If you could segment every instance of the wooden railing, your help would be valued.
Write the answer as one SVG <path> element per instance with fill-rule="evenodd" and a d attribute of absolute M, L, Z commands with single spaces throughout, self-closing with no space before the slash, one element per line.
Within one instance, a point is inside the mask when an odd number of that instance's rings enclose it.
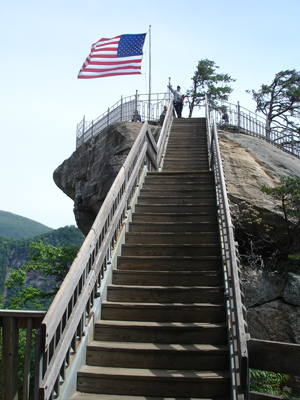
<path fill-rule="evenodd" d="M 297 376 L 300 376 L 300 345 L 278 342 L 267 341 L 254 339 L 250 339 L 249 344 L 249 367 L 254 369 Z M 278 397 L 256 392 L 250 392 L 250 400 L 257 400 L 278 399 Z"/>
<path fill-rule="evenodd" d="M 24 361 L 23 382 L 23 400 L 28 400 L 29 398 L 33 399 L 33 393 L 29 393 L 30 381 L 30 365 L 33 329 L 39 329 L 46 313 L 44 312 L 10 310 L 0 310 L 0 326 L 2 330 L 2 356 L 1 397 L 2 400 L 12 400 L 18 398 L 18 375 L 23 372 L 19 370 L 19 329 L 26 329 L 26 340 Z M 36 348 L 35 357 L 39 358 L 39 347 L 36 341 Z M 38 380 L 35 384 L 37 389 L 38 383 Z"/>
<path fill-rule="evenodd" d="M 243 397 L 247 400 L 249 393 L 248 343 L 248 339 L 246 317 L 246 309 L 243 304 L 243 296 L 239 264 L 238 252 L 234 236 L 234 232 L 228 197 L 228 193 L 221 154 L 217 129 L 215 121 L 211 121 L 209 117 L 208 104 L 206 100 L 207 131 L 210 163 L 210 167 L 214 171 L 217 190 L 217 200 L 219 208 L 219 219 L 222 241 L 222 249 L 224 269 L 225 292 L 227 308 L 231 358 L 232 384 L 233 391 L 232 398 L 235 399 Z"/>
<path fill-rule="evenodd" d="M 60 395 L 60 388 L 66 377 L 66 371 L 71 361 L 71 355 L 77 352 L 79 346 L 84 333 L 84 327 L 94 311 L 94 299 L 99 296 L 104 276 L 111 259 L 111 255 L 121 231 L 124 227 L 124 222 L 130 200 L 138 184 L 141 172 L 146 163 L 148 170 L 157 170 L 161 161 L 164 144 L 172 117 L 173 102 L 171 100 L 163 125 L 157 145 L 154 140 L 147 123 L 145 122 L 125 162 L 115 180 L 95 220 L 93 225 L 45 317 L 42 323 L 41 361 L 42 367 L 41 381 L 39 387 L 39 399 L 52 399 Z"/>

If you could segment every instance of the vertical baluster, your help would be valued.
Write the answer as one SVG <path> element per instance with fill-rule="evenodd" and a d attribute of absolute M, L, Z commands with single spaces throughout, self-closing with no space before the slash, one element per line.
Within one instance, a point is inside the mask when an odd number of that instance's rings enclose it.
<path fill-rule="evenodd" d="M 30 377 L 30 364 L 31 354 L 32 334 L 32 329 L 33 323 L 32 318 L 28 318 L 27 321 L 26 341 L 25 360 L 24 365 L 23 396 L 23 400 L 28 400 L 29 398 Z"/>
<path fill-rule="evenodd" d="M 17 318 L 7 317 L 3 318 L 2 327 L 3 327 L 2 346 L 2 399 L 5 400 L 17 399 L 18 379 L 18 354 L 19 332 L 17 325 Z"/>

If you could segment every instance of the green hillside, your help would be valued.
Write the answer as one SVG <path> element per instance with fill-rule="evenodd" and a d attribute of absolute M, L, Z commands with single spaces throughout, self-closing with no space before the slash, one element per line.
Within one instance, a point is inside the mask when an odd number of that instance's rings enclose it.
<path fill-rule="evenodd" d="M 34 237 L 53 230 L 53 229 L 42 224 L 27 218 L 8 212 L 0 211 L 0 236 L 2 235 L 8 238 L 21 239 L 26 239 L 32 237 Z"/>
<path fill-rule="evenodd" d="M 20 268 L 26 262 L 30 262 L 29 254 L 31 250 L 29 246 L 31 242 L 36 242 L 40 239 L 44 243 L 48 243 L 56 247 L 71 247 L 75 246 L 80 248 L 85 238 L 78 228 L 74 226 L 68 226 L 33 237 L 21 240 L 19 239 L 11 239 L 0 235 L 0 297 L 4 291 L 4 284 L 7 272 L 9 266 L 14 269 Z M 15 288 L 7 293 L 7 297 L 11 298 L 18 292 L 18 288 Z"/>

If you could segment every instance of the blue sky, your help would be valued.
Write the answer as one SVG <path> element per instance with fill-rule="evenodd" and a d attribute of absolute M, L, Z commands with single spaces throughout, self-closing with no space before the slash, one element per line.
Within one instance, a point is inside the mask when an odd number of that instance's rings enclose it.
<path fill-rule="evenodd" d="M 1 183 L 0 210 L 8 211 L 35 220 L 53 228 L 76 224 L 73 214 L 73 201 L 57 188 L 52 179 L 53 171 L 75 151 L 76 125 L 85 114 L 87 120 L 95 119 L 123 96 L 148 92 L 148 38 L 144 50 L 141 76 L 115 77 L 87 80 L 77 80 L 77 74 L 90 50 L 90 45 L 103 37 L 147 32 L 151 24 L 152 82 L 152 92 L 165 92 L 169 75 L 174 85 L 180 84 L 183 92 L 189 88 L 198 61 L 205 58 L 215 61 L 220 68 L 218 72 L 227 73 L 236 79 L 230 99 L 231 104 L 239 101 L 242 106 L 254 111 L 256 105 L 245 92 L 246 89 L 258 89 L 262 83 L 270 84 L 276 72 L 287 69 L 300 70 L 299 33 L 300 0 L 254 0 L 250 1 L 236 0 L 187 0 L 153 0 L 148 2 L 116 0 L 111 2 L 100 0 L 0 0 L 0 53 L 1 57 L 0 92 L 1 134 L 0 159 Z M 188 116 L 186 108 L 182 116 Z"/>

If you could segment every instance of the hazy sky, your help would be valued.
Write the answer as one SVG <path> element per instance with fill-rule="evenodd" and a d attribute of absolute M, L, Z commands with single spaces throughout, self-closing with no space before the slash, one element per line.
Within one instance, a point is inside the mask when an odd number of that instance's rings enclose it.
<path fill-rule="evenodd" d="M 0 97 L 1 131 L 0 160 L 1 182 L 0 210 L 8 211 L 37 221 L 53 228 L 76 224 L 73 214 L 73 202 L 53 183 L 52 172 L 75 151 L 76 126 L 85 114 L 87 120 L 95 119 L 123 96 L 133 95 L 137 89 L 142 94 L 148 92 L 148 38 L 145 43 L 142 75 L 122 76 L 78 81 L 77 75 L 90 50 L 91 44 L 104 37 L 147 32 L 151 24 L 152 81 L 152 93 L 165 92 L 169 75 L 174 85 L 180 84 L 183 92 L 189 88 L 198 61 L 205 58 L 215 61 L 220 68 L 219 72 L 227 73 L 237 80 L 233 85 L 234 90 L 230 98 L 231 104 L 239 101 L 242 106 L 254 111 L 256 105 L 246 93 L 245 89 L 258 89 L 262 83 L 270 84 L 277 72 L 287 69 L 300 69 L 299 33 L 300 0 L 227 0 L 171 0 L 132 1 L 74 0 L 0 0 Z M 188 116 L 186 108 L 182 116 Z"/>

